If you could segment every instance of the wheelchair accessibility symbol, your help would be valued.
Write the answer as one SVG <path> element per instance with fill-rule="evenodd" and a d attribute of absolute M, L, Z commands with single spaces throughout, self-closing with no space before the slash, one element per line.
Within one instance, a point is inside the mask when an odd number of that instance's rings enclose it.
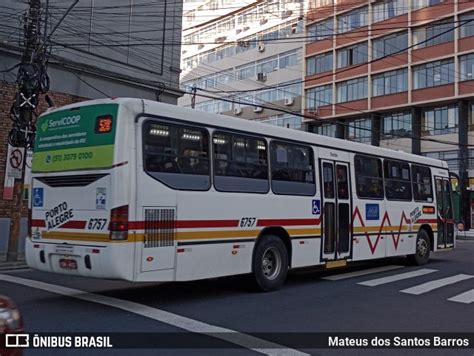
<path fill-rule="evenodd" d="M 44 203 L 44 189 L 42 188 L 33 188 L 33 206 L 36 207 L 43 207 Z"/>

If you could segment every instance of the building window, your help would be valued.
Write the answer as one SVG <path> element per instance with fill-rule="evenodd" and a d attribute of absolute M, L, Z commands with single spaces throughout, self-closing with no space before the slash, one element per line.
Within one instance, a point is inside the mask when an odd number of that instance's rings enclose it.
<path fill-rule="evenodd" d="M 381 160 L 376 158 L 356 155 L 354 160 L 355 160 L 356 191 L 359 198 L 379 199 L 383 199 L 384 195 L 383 185 L 382 164 Z"/>
<path fill-rule="evenodd" d="M 324 124 L 316 128 L 316 133 L 322 135 L 330 137 L 336 137 L 337 124 Z"/>
<path fill-rule="evenodd" d="M 376 96 L 387 95 L 407 91 L 408 89 L 408 70 L 405 68 L 401 69 L 387 72 L 373 76 L 372 81 L 373 93 L 371 94 L 375 97 Z"/>
<path fill-rule="evenodd" d="M 238 67 L 236 69 L 237 78 L 240 80 L 249 79 L 254 79 L 256 75 L 256 68 L 254 64 L 253 63 L 250 65 L 246 65 Z"/>
<path fill-rule="evenodd" d="M 332 70 L 333 61 L 333 57 L 332 52 L 327 52 L 307 59 L 307 75 L 312 75 Z"/>
<path fill-rule="evenodd" d="M 405 162 L 384 159 L 384 175 L 385 195 L 388 200 L 393 200 L 412 201 L 412 196 L 410 169 L 409 164 Z"/>
<path fill-rule="evenodd" d="M 367 25 L 368 24 L 367 19 L 368 11 L 368 7 L 364 7 L 349 12 L 344 14 L 337 17 L 338 29 L 338 33 L 343 33 L 348 32 Z"/>
<path fill-rule="evenodd" d="M 382 57 L 400 53 L 407 51 L 408 43 L 408 32 L 404 31 L 406 32 L 402 32 L 378 38 L 373 41 L 372 46 L 373 52 L 372 50 L 373 59 L 377 59 Z"/>
<path fill-rule="evenodd" d="M 474 104 L 471 102 L 469 106 L 469 131 L 473 131 L 474 129 Z M 474 165 L 471 166 L 474 167 Z"/>
<path fill-rule="evenodd" d="M 449 170 L 452 171 L 459 171 L 459 151 L 457 150 L 449 150 L 451 151 L 431 152 L 422 153 L 424 156 L 432 158 L 437 159 L 443 160 L 447 162 Z M 472 150 L 471 149 L 469 153 L 470 155 Z"/>
<path fill-rule="evenodd" d="M 312 148 L 308 146 L 303 146 L 274 141 L 270 143 L 271 163 L 271 171 L 272 189 L 274 193 L 278 194 L 301 195 L 314 195 L 316 191 L 316 187 L 314 177 L 314 161 Z"/>
<path fill-rule="evenodd" d="M 337 68 L 341 68 L 353 65 L 364 63 L 368 61 L 368 42 L 364 42 L 355 45 L 343 48 L 337 51 Z"/>
<path fill-rule="evenodd" d="M 333 23 L 333 21 L 334 20 L 330 19 L 325 21 L 314 24 L 307 27 L 308 34 L 309 38 L 309 42 L 313 42 L 323 40 L 328 38 L 332 38 L 334 30 Z"/>
<path fill-rule="evenodd" d="M 460 57 L 460 80 L 463 81 L 470 80 L 474 80 L 474 54 L 468 54 L 470 55 L 465 55 Z"/>
<path fill-rule="evenodd" d="M 397 138 L 405 136 L 410 136 L 412 131 L 412 118 L 410 113 L 393 113 L 389 114 L 383 115 L 382 119 L 383 130 L 382 128 L 383 137 L 384 139 L 393 138 Z"/>
<path fill-rule="evenodd" d="M 418 9 L 429 6 L 435 5 L 444 1 L 446 0 L 412 0 L 413 2 L 413 10 Z"/>
<path fill-rule="evenodd" d="M 297 51 L 289 51 L 291 52 L 286 52 L 279 55 L 278 60 L 278 67 L 279 69 L 283 69 L 289 67 L 294 66 L 298 64 L 298 55 Z"/>
<path fill-rule="evenodd" d="M 363 118 L 365 119 L 360 119 L 352 121 L 347 121 L 347 134 L 346 138 L 351 141 L 359 142 L 364 143 L 370 143 L 372 135 L 372 120 L 369 118 Z"/>
<path fill-rule="evenodd" d="M 196 11 L 194 10 L 192 10 L 187 13 L 186 13 L 185 17 L 186 15 L 186 20 L 191 23 L 191 22 L 195 21 L 196 15 Z"/>
<path fill-rule="evenodd" d="M 454 23 L 453 18 L 449 18 L 449 19 L 441 21 L 425 27 L 414 30 L 413 37 L 415 48 L 421 48 L 435 45 L 455 40 L 454 39 Z"/>
<path fill-rule="evenodd" d="M 306 108 L 309 110 L 315 110 L 320 106 L 331 105 L 333 101 L 332 98 L 332 84 L 328 85 L 317 87 L 306 90 L 306 99 L 307 97 Z"/>
<path fill-rule="evenodd" d="M 432 187 L 431 172 L 429 167 L 422 166 L 412 165 L 412 175 L 413 195 L 415 201 L 433 202 L 433 194 Z"/>
<path fill-rule="evenodd" d="M 459 16 L 460 28 L 460 36 L 461 38 L 465 37 L 472 36 L 474 35 L 474 13 L 467 13 L 469 14 L 464 14 Z"/>
<path fill-rule="evenodd" d="M 334 0 L 311 0 L 310 3 L 310 9 L 317 9 L 320 7 L 331 5 L 335 4 L 334 3 Z"/>
<path fill-rule="evenodd" d="M 448 60 L 438 61 L 432 62 L 414 67 L 413 71 L 414 89 L 419 89 L 453 83 L 455 75 L 454 70 L 454 59 L 446 59 Z"/>
<path fill-rule="evenodd" d="M 457 106 L 446 106 L 425 110 L 422 113 L 422 136 L 435 135 L 448 134 L 457 132 L 458 122 L 458 110 Z"/>
<path fill-rule="evenodd" d="M 373 22 L 377 22 L 381 21 L 397 16 L 407 13 L 409 9 L 408 2 L 407 0 L 386 0 L 373 4 Z"/>
<path fill-rule="evenodd" d="M 260 121 L 260 122 L 286 128 L 296 129 L 300 129 L 302 125 L 302 117 L 289 114 L 282 114 L 271 117 L 268 117 Z"/>
<path fill-rule="evenodd" d="M 279 66 L 277 57 L 270 57 L 272 58 L 268 58 L 258 61 L 256 67 L 256 72 L 259 73 L 269 73 L 273 71 L 278 70 Z"/>
<path fill-rule="evenodd" d="M 368 82 L 367 77 L 361 77 L 363 78 L 358 78 L 342 82 L 336 83 L 337 95 L 337 103 L 347 102 L 355 100 L 364 99 L 368 97 Z"/>

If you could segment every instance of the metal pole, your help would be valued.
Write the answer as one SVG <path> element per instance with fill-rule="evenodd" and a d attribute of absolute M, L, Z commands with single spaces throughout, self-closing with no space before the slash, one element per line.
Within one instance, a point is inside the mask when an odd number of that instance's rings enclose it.
<path fill-rule="evenodd" d="M 37 101 L 38 91 L 38 82 L 34 65 L 36 60 L 35 55 L 40 42 L 40 20 L 41 0 L 29 0 L 29 9 L 25 18 L 24 32 L 25 42 L 25 46 L 20 67 L 18 73 L 18 78 L 19 94 L 14 105 L 17 105 L 19 110 L 19 127 L 25 128 L 25 131 L 18 133 L 28 135 L 28 127 L 32 120 L 33 112 L 35 104 L 29 106 L 30 100 Z M 15 180 L 13 198 L 10 213 L 10 230 L 7 257 L 7 261 L 17 261 L 18 257 L 18 248 L 20 236 L 21 220 L 23 204 L 23 196 L 22 198 L 26 161 L 26 147 L 22 161 L 21 170 L 21 178 Z"/>

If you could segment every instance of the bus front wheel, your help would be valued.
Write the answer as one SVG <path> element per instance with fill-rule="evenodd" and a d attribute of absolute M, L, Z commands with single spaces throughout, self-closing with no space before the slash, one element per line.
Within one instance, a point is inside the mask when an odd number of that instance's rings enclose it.
<path fill-rule="evenodd" d="M 426 230 L 423 229 L 418 232 L 415 254 L 408 256 L 409 260 L 411 264 L 420 266 L 425 264 L 428 262 L 430 255 L 430 239 L 428 234 Z"/>
<path fill-rule="evenodd" d="M 258 290 L 266 292 L 278 289 L 284 284 L 288 271 L 288 253 L 285 245 L 281 239 L 273 235 L 262 236 L 255 249 L 252 264 L 253 275 L 256 286 Z"/>

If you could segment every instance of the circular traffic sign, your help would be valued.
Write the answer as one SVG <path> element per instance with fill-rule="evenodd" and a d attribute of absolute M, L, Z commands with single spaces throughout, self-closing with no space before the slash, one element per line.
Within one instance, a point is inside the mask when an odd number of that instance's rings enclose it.
<path fill-rule="evenodd" d="M 18 149 L 16 149 L 12 151 L 9 158 L 11 166 L 16 169 L 20 168 L 20 167 L 22 163 L 23 156 L 22 152 Z"/>

